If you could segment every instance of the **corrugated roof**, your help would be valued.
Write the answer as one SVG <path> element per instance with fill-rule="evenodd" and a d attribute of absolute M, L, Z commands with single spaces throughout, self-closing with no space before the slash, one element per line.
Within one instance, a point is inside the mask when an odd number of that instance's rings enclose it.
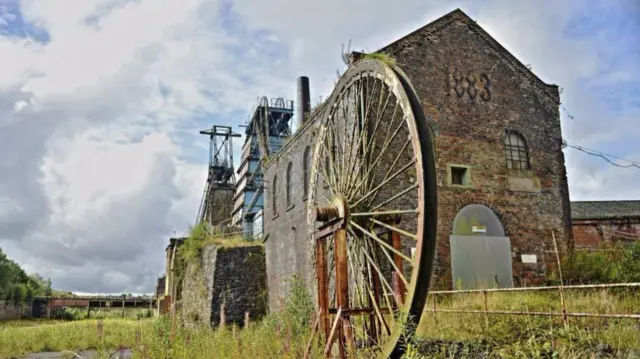
<path fill-rule="evenodd" d="M 601 219 L 610 218 L 633 217 L 640 217 L 640 200 L 622 200 L 618 201 L 575 201 L 571 202 L 571 211 L 572 219 Z"/>

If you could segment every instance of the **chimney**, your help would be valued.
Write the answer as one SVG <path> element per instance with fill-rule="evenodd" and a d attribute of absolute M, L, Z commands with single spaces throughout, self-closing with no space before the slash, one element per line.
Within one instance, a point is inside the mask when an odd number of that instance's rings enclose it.
<path fill-rule="evenodd" d="M 310 101 L 310 97 L 309 78 L 305 76 L 299 76 L 297 82 L 297 94 L 296 113 L 297 119 L 296 124 L 296 128 L 299 129 L 303 126 L 308 119 L 311 107 Z"/>

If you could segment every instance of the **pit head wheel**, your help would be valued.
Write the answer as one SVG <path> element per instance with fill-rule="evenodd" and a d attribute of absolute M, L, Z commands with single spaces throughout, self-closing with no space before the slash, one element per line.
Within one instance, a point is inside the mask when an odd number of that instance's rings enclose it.
<path fill-rule="evenodd" d="M 325 339 L 336 338 L 340 357 L 356 350 L 375 352 L 381 358 L 399 358 L 403 353 L 403 339 L 413 334 L 421 317 L 427 298 L 435 247 L 437 216 L 434 139 L 418 99 L 407 78 L 401 70 L 374 59 L 363 59 L 351 66 L 341 78 L 328 101 L 326 115 L 321 119 L 314 152 L 309 194 L 308 219 L 317 280 L 317 297 L 321 330 Z"/>

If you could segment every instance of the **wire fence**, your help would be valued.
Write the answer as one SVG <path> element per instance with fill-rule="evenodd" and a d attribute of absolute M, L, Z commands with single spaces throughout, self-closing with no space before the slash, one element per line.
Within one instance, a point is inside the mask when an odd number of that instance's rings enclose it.
<path fill-rule="evenodd" d="M 528 287 L 502 288 L 454 290 L 430 291 L 431 300 L 428 304 L 432 305 L 429 311 L 431 311 L 435 317 L 435 313 L 453 313 L 476 314 L 484 315 L 485 319 L 485 326 L 489 327 L 489 315 L 524 315 L 533 316 L 562 317 L 566 326 L 569 317 L 593 318 L 619 318 L 640 320 L 640 313 L 601 313 L 567 312 L 567 304 L 563 294 L 559 296 L 562 312 L 550 312 L 511 310 L 490 310 L 488 303 L 488 294 L 495 293 L 530 292 L 557 291 L 561 293 L 565 290 L 589 290 L 619 288 L 627 288 L 636 289 L 640 288 L 640 282 L 638 283 L 620 283 L 604 284 L 574 285 L 566 286 L 562 285 L 554 286 Z M 461 295 L 464 294 L 482 294 L 483 310 L 471 309 L 449 309 L 436 307 L 438 302 L 437 298 L 449 295 Z"/>

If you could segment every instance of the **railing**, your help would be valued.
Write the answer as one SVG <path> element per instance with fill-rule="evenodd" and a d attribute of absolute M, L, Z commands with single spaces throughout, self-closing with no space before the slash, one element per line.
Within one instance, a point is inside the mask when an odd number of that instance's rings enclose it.
<path fill-rule="evenodd" d="M 556 286 L 528 287 L 506 288 L 477 289 L 459 290 L 435 291 L 430 291 L 431 299 L 428 304 L 431 308 L 424 309 L 433 313 L 434 317 L 436 313 L 452 313 L 481 314 L 485 316 L 485 325 L 489 326 L 488 315 L 524 315 L 535 316 L 562 317 L 566 325 L 569 317 L 616 318 L 623 318 L 640 320 L 640 314 L 636 313 L 597 313 L 567 312 L 566 300 L 562 294 L 558 298 L 563 312 L 547 312 L 504 310 L 490 310 L 488 303 L 488 294 L 502 292 L 528 292 L 551 291 L 558 291 L 562 293 L 566 290 L 579 290 L 619 288 L 640 288 L 640 283 L 614 283 L 609 284 L 574 285 L 566 286 L 562 285 Z M 437 298 L 446 295 L 459 295 L 461 294 L 481 294 L 483 301 L 483 310 L 465 309 L 451 309 L 437 308 Z"/>

